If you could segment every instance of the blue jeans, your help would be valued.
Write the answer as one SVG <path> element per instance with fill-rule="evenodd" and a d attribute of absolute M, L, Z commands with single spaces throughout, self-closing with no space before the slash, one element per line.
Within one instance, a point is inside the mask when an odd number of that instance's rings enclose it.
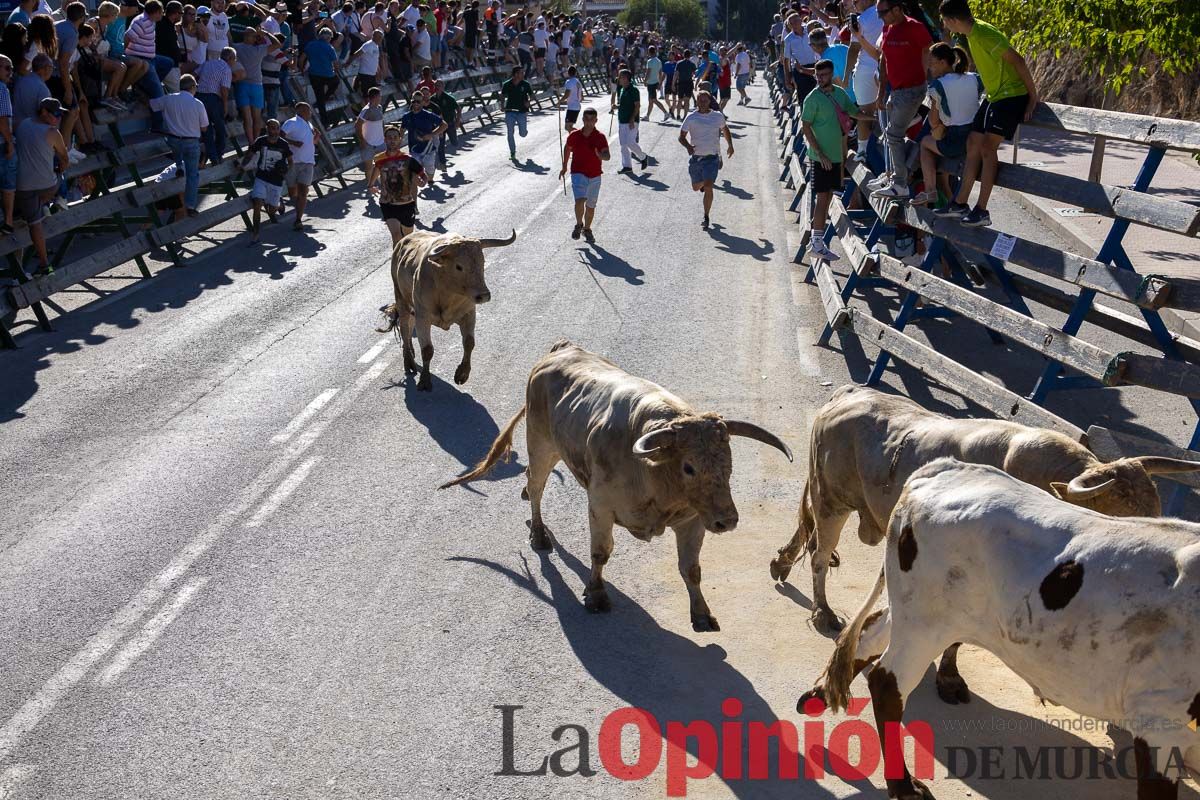
<path fill-rule="evenodd" d="M 167 76 L 177 65 L 172 59 L 166 56 L 156 56 L 153 63 L 160 81 L 164 80 Z"/>
<path fill-rule="evenodd" d="M 214 93 L 198 93 L 197 97 L 204 105 L 209 122 L 203 136 L 206 155 L 210 162 L 217 163 L 221 160 L 227 144 L 227 139 L 225 117 L 225 109 L 219 95 Z"/>
<path fill-rule="evenodd" d="M 505 116 L 507 141 L 511 156 L 516 154 L 516 145 L 514 137 L 514 128 L 518 129 L 519 135 L 523 138 L 527 136 L 527 114 L 524 112 L 512 111 L 506 111 Z"/>
<path fill-rule="evenodd" d="M 144 61 L 149 67 L 145 75 L 138 81 L 137 85 L 151 99 L 163 97 L 164 92 L 160 78 L 156 68 L 156 59 L 143 58 L 139 56 L 127 56 L 127 58 L 134 58 Z M 163 115 L 161 111 L 151 111 L 151 130 L 161 131 L 164 129 Z"/>
<path fill-rule="evenodd" d="M 264 100 L 264 122 L 267 120 L 277 118 L 279 104 L 280 90 L 280 85 L 271 85 L 263 84 Z"/>
<path fill-rule="evenodd" d="M 289 70 L 285 67 L 281 67 L 279 74 L 280 80 L 280 92 L 282 99 L 284 105 L 291 106 L 295 105 L 296 101 L 289 82 Z"/>
<path fill-rule="evenodd" d="M 201 144 L 199 139 L 191 139 L 168 136 L 167 141 L 174 155 L 178 169 L 185 177 L 184 205 L 187 209 L 195 210 L 198 204 L 199 186 L 199 161 Z"/>

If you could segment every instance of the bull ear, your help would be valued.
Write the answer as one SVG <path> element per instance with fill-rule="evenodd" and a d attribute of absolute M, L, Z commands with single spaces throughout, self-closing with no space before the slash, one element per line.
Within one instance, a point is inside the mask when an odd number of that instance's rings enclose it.
<path fill-rule="evenodd" d="M 1133 459 L 1137 463 L 1150 475 L 1161 474 L 1200 471 L 1200 462 L 1166 457 L 1145 456 Z"/>
<path fill-rule="evenodd" d="M 1066 500 L 1066 497 L 1068 489 L 1068 484 L 1060 482 L 1050 482 L 1050 491 L 1058 500 Z"/>
<path fill-rule="evenodd" d="M 726 427 L 731 436 L 740 436 L 750 438 L 771 446 L 783 452 L 791 463 L 794 459 L 790 448 L 777 436 L 763 428 L 753 423 L 736 420 L 724 420 Z"/>
<path fill-rule="evenodd" d="M 676 433 L 669 428 L 661 428 L 642 435 L 633 443 L 632 452 L 637 456 L 653 456 L 670 447 L 675 443 Z"/>
<path fill-rule="evenodd" d="M 481 248 L 485 249 L 490 248 L 508 246 L 515 242 L 516 236 L 515 227 L 508 239 L 499 239 L 483 238 L 478 240 Z"/>

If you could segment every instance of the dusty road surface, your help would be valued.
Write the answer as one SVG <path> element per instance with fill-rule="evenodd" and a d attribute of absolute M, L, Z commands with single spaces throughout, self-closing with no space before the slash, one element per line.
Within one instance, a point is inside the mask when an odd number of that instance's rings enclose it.
<path fill-rule="evenodd" d="M 516 245 L 488 253 L 493 302 L 481 308 L 474 372 L 463 388 L 449 382 L 460 351 L 456 334 L 437 332 L 434 391 L 424 395 L 404 375 L 396 341 L 372 331 L 390 294 L 386 232 L 360 187 L 313 203 L 311 235 L 269 228 L 259 248 L 240 239 L 193 263 L 58 320 L 57 333 L 23 332 L 20 351 L 1 355 L 0 426 L 0 798 L 613 798 L 666 796 L 670 747 L 652 733 L 637 752 L 629 727 L 624 759 L 654 768 L 640 781 L 619 781 L 601 763 L 602 723 L 614 711 L 639 706 L 659 722 L 804 723 L 794 704 L 823 666 L 831 643 L 809 625 L 810 580 L 801 566 L 786 585 L 773 585 L 766 564 L 793 531 L 812 413 L 849 375 L 841 353 L 811 346 L 823 320 L 817 295 L 792 264 L 764 85 L 750 108 L 731 108 L 738 153 L 725 163 L 711 231 L 703 233 L 675 124 L 644 123 L 641 143 L 657 160 L 647 172 L 605 176 L 594 246 L 570 240 L 569 205 L 558 182 L 554 116 L 539 115 L 520 144 L 521 169 L 508 164 L 501 130 L 475 136 L 422 214 L 422 224 L 482 237 L 518 232 Z M 591 616 L 580 603 L 589 553 L 584 492 L 560 465 L 543 506 L 558 546 L 548 556 L 529 549 L 521 489 L 525 434 L 517 433 L 518 460 L 470 489 L 434 490 L 480 457 L 521 401 L 528 369 L 559 337 L 567 337 L 711 410 L 761 423 L 790 442 L 798 462 L 748 439 L 735 440 L 733 488 L 742 524 L 704 544 L 703 588 L 723 630 L 694 634 L 671 535 L 643 544 L 619 529 L 608 569 L 613 612 Z M 975 694 L 969 706 L 944 707 L 926 684 L 912 699 L 910 716 L 930 721 L 939 753 L 933 788 L 942 798 L 1133 798 L 1129 781 L 1013 780 L 1019 752 L 1054 763 L 1038 746 L 1063 748 L 1067 775 L 1088 744 L 1113 747 L 1104 727 L 1036 703 L 1029 688 L 985 654 L 964 649 L 961 667 Z M 730 765 L 705 754 L 724 774 L 686 782 L 689 797 L 881 797 L 882 778 L 809 780 L 733 778 L 746 756 L 729 736 Z M 878 568 L 880 553 L 855 542 L 851 519 L 829 594 L 840 614 L 852 615 Z M 595 776 L 504 775 L 504 713 L 511 713 L 511 771 L 536 771 L 544 757 L 587 736 L 587 766 Z M 887 380 L 898 391 L 921 383 L 903 370 Z M 560 771 L 579 770 L 577 748 L 554 761 Z M 948 746 L 958 747 L 959 779 L 947 778 Z M 962 408 L 961 401 L 926 392 L 942 408 Z"/>

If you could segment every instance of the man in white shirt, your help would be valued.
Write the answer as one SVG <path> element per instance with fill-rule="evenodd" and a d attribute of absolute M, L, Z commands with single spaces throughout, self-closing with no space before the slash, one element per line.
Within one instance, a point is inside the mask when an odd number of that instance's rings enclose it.
<path fill-rule="evenodd" d="M 366 93 L 367 104 L 361 110 L 355 122 L 356 137 L 359 141 L 362 154 L 362 165 L 365 173 L 374 155 L 383 151 L 385 143 L 381 89 L 372 86 Z"/>
<path fill-rule="evenodd" d="M 568 133 L 572 131 L 579 116 L 582 105 L 583 91 L 582 84 L 577 76 L 577 70 L 575 66 L 570 66 L 567 71 L 568 76 L 563 86 L 564 91 L 558 102 L 558 106 L 566 101 L 565 128 Z"/>
<path fill-rule="evenodd" d="M 197 83 L 195 77 L 189 74 L 180 77 L 180 92 L 149 100 L 152 110 L 162 112 L 167 139 L 179 169 L 185 176 L 184 204 L 189 216 L 198 215 L 199 167 L 202 135 L 209 123 L 204 104 L 195 97 Z"/>
<path fill-rule="evenodd" d="M 788 17 L 787 22 L 790 32 L 783 37 L 782 58 L 785 84 L 790 93 L 794 91 L 796 104 L 801 104 L 816 84 L 813 72 L 816 56 L 810 44 L 800 14 L 794 13 Z"/>
<path fill-rule="evenodd" d="M 681 127 L 679 141 L 688 151 L 690 156 L 688 168 L 693 190 L 702 193 L 704 214 L 701 228 L 708 231 L 710 213 L 713 200 L 713 189 L 720 167 L 720 139 L 723 134 L 727 142 L 727 157 L 733 157 L 734 153 L 731 133 L 724 115 L 713 108 L 713 99 L 711 93 L 701 91 L 696 96 L 697 110 L 688 114 Z"/>
<path fill-rule="evenodd" d="M 740 96 L 738 105 L 747 105 L 751 102 L 745 89 L 751 78 L 751 60 L 744 44 L 739 42 L 734 60 L 735 84 Z"/>
<path fill-rule="evenodd" d="M 417 22 L 421 17 L 419 6 L 415 2 L 411 2 L 403 9 L 402 14 L 406 25 L 415 27 Z"/>
<path fill-rule="evenodd" d="M 547 53 L 547 45 L 552 35 L 546 29 L 544 20 L 539 22 L 536 28 L 533 32 L 535 68 L 536 74 L 545 79 L 545 64 Z"/>
<path fill-rule="evenodd" d="M 220 60 L 223 49 L 229 45 L 229 35 L 230 29 L 228 16 L 225 11 L 227 5 L 226 0 L 213 0 L 210 9 L 210 16 L 207 23 L 208 38 L 207 43 L 207 59 L 212 60 Z"/>
<path fill-rule="evenodd" d="M 420 17 L 416 23 L 416 30 L 412 34 L 412 62 L 414 74 L 420 74 L 421 69 L 432 64 L 431 38 L 424 19 Z"/>
<path fill-rule="evenodd" d="M 380 30 L 376 30 L 368 41 L 364 43 L 352 57 L 358 64 L 358 73 L 355 79 L 355 88 L 359 94 L 365 96 L 371 88 L 378 86 L 382 78 L 382 60 L 380 56 L 385 34 Z"/>
<path fill-rule="evenodd" d="M 294 105 L 295 115 L 281 125 L 281 134 L 292 149 L 292 164 L 288 172 L 287 181 L 289 196 L 296 210 L 296 216 L 293 229 L 299 231 L 303 229 L 303 215 L 306 207 L 308 190 L 314 179 L 315 163 L 315 140 L 317 135 L 310 122 L 312 114 L 311 106 L 302 100 Z"/>

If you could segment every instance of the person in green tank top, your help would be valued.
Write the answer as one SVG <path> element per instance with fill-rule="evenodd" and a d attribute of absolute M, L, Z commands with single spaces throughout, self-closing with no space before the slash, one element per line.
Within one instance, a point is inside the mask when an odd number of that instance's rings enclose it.
<path fill-rule="evenodd" d="M 987 96 L 977 112 L 967 144 L 967 154 L 960 188 L 954 201 L 934 212 L 937 216 L 960 219 L 963 225 L 973 227 L 989 226 L 991 222 L 987 207 L 998 169 L 998 149 L 1002 141 L 1012 139 L 1020 123 L 1031 119 L 1040 99 L 1026 60 L 1013 49 L 1007 37 L 990 24 L 974 19 L 967 0 L 942 0 L 939 11 L 946 27 L 951 33 L 965 37 Z M 974 208 L 967 206 L 976 179 L 980 180 L 980 192 Z"/>

